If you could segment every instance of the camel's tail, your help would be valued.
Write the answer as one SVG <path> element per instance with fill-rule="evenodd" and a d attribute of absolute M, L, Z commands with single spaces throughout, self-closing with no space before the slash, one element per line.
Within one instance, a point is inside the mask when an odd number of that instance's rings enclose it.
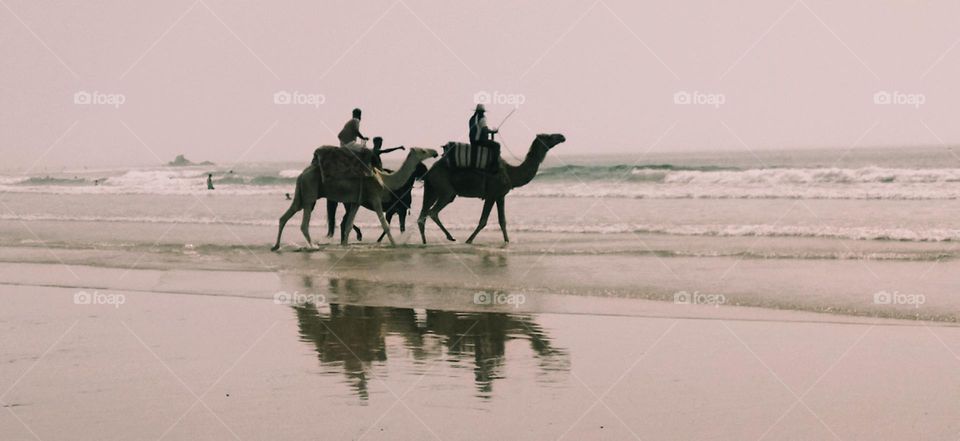
<path fill-rule="evenodd" d="M 303 208 L 302 180 L 302 175 L 297 180 L 295 187 L 294 196 L 293 196 L 290 208 L 291 210 L 298 211 Z"/>

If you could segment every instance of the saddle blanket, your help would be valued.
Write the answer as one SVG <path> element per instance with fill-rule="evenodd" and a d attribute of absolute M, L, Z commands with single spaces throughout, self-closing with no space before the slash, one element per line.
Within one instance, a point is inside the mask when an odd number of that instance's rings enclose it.
<path fill-rule="evenodd" d="M 491 168 L 495 161 L 499 161 L 499 145 L 490 146 L 488 145 L 482 145 L 472 146 L 467 143 L 449 142 L 443 147 L 444 155 L 453 167 L 460 168 L 480 169 L 485 170 Z"/>
<path fill-rule="evenodd" d="M 315 151 L 314 161 L 320 169 L 322 179 L 339 178 L 353 178 L 373 176 L 372 160 L 374 156 L 372 150 L 365 148 L 322 146 Z"/>

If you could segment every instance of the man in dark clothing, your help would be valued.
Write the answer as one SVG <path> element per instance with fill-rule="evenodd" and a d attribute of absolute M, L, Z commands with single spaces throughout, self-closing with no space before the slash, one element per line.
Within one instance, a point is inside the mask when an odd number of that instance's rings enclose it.
<path fill-rule="evenodd" d="M 479 164 L 478 167 L 485 168 L 491 172 L 496 172 L 499 165 L 500 149 L 500 145 L 492 139 L 493 135 L 499 132 L 495 129 L 491 130 L 487 124 L 485 116 L 485 106 L 482 104 L 477 104 L 474 113 L 469 120 L 469 126 L 470 144 L 474 151 L 474 158 L 479 157 L 479 147 L 487 147 L 491 158 L 487 164 Z"/>
<path fill-rule="evenodd" d="M 491 135 L 498 132 L 495 130 L 490 130 L 487 124 L 485 116 L 485 106 L 482 104 L 477 104 L 474 113 L 469 120 L 469 133 L 471 146 L 480 145 L 483 141 L 487 141 L 491 139 Z"/>

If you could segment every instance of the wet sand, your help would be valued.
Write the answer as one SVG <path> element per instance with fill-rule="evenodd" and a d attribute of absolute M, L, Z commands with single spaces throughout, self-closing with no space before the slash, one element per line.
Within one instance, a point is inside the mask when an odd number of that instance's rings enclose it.
<path fill-rule="evenodd" d="M 249 439 L 295 440 L 316 439 L 954 439 L 960 427 L 956 421 L 960 330 L 950 324 L 728 306 L 684 305 L 661 301 L 532 293 L 522 306 L 474 304 L 473 289 L 408 288 L 319 274 L 309 277 L 274 272 L 137 269 L 10 263 L 1 266 L 0 359 L 0 433 L 10 440 Z M 285 304 L 295 294 L 318 303 Z M 74 303 L 78 293 L 91 295 L 89 303 Z M 296 253 L 295 258 L 311 259 L 319 255 Z"/>
<path fill-rule="evenodd" d="M 331 276 L 369 284 L 390 285 L 395 289 L 462 289 L 525 293 L 532 295 L 556 294 L 672 301 L 679 292 L 723 297 L 724 304 L 858 316 L 955 322 L 960 319 L 960 261 L 952 257 L 956 243 L 821 240 L 816 238 L 766 237 L 684 237 L 630 234 L 595 234 L 515 233 L 511 244 L 504 245 L 495 229 L 483 233 L 474 245 L 446 242 L 434 231 L 427 246 L 419 246 L 417 234 L 409 229 L 395 249 L 376 244 L 369 238 L 345 248 L 324 238 L 320 227 L 312 230 L 322 243 L 317 250 L 299 250 L 299 230 L 289 227 L 282 253 L 268 252 L 274 228 L 254 226 L 60 222 L 0 222 L 0 262 L 64 263 L 90 266 L 150 269 L 203 269 L 270 272 L 294 282 L 285 289 L 297 290 L 303 278 Z M 923 296 L 923 304 L 877 304 L 874 296 L 883 292 Z M 796 258 L 798 254 L 822 255 L 839 252 L 850 254 L 845 258 Z M 777 253 L 795 256 L 780 258 Z"/>

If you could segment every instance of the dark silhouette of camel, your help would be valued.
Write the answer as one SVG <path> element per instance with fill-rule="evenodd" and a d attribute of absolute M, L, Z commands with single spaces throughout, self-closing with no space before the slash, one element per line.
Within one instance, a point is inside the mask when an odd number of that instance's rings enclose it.
<path fill-rule="evenodd" d="M 400 232 L 404 234 L 406 217 L 412 206 L 412 190 L 416 181 L 423 178 L 426 174 L 428 170 L 427 166 L 421 163 L 419 163 L 413 174 L 401 188 L 388 194 L 383 203 L 385 216 L 388 224 L 390 224 L 394 215 L 398 215 Z M 333 237 L 336 223 L 336 214 L 338 203 L 333 201 L 328 200 L 327 203 L 328 238 Z M 353 226 L 358 240 L 362 240 L 362 232 L 357 226 Z M 381 242 L 387 233 L 383 232 L 377 240 L 377 242 Z M 383 170 L 389 173 L 393 171 L 388 169 Z"/>
<path fill-rule="evenodd" d="M 427 215 L 433 220 L 450 241 L 455 240 L 440 221 L 438 213 L 458 196 L 484 199 L 482 215 L 478 225 L 466 242 L 471 243 L 479 232 L 485 227 L 493 205 L 497 205 L 499 222 L 505 243 L 509 241 L 506 228 L 505 205 L 505 195 L 513 189 L 528 184 L 535 176 L 547 153 L 555 146 L 566 141 L 563 134 L 538 134 L 532 144 L 523 162 L 516 166 L 506 163 L 501 157 L 498 171 L 492 174 L 475 170 L 461 170 L 453 169 L 447 160 L 436 161 L 425 178 L 423 204 L 417 221 L 422 241 L 425 245 L 425 226 Z"/>

